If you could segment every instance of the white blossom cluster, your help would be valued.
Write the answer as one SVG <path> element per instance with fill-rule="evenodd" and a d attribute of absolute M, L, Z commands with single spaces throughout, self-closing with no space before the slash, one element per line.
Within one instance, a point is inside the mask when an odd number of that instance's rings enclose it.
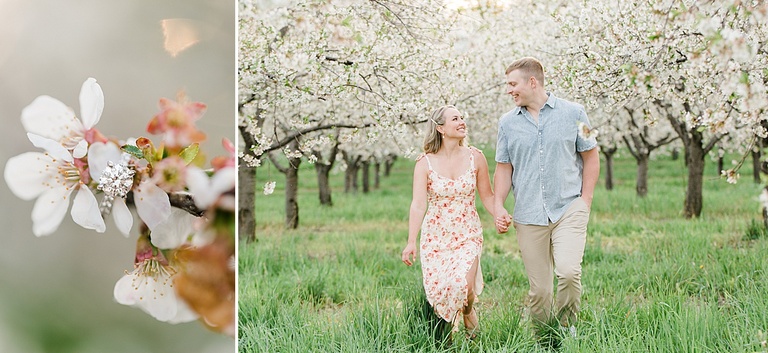
<path fill-rule="evenodd" d="M 235 332 L 234 285 L 227 278 L 234 278 L 234 270 L 218 266 L 219 270 L 209 269 L 234 258 L 234 235 L 227 223 L 235 217 L 221 217 L 234 212 L 235 174 L 235 147 L 225 139 L 222 143 L 230 155 L 216 158 L 210 175 L 193 162 L 198 156 L 199 144 L 206 136 L 193 124 L 205 113 L 206 105 L 200 102 L 191 102 L 181 93 L 176 101 L 160 98 L 160 112 L 149 121 L 147 132 L 154 135 L 162 134 L 163 139 L 158 148 L 147 137 L 120 139 L 107 137 L 96 128 L 104 108 L 104 93 L 94 78 L 89 78 L 82 84 L 79 97 L 80 116 L 62 102 L 50 96 L 39 96 L 22 110 L 21 121 L 33 146 L 41 150 L 25 152 L 6 161 L 4 178 L 10 190 L 20 199 L 36 201 L 31 216 L 33 234 L 38 237 L 52 235 L 64 220 L 69 209 L 73 221 L 84 228 L 101 233 L 105 233 L 107 216 L 111 216 L 118 231 L 127 237 L 137 228 L 139 233 L 132 271 L 126 271 L 114 286 L 113 296 L 118 303 L 139 308 L 159 321 L 177 324 L 201 319 L 210 328 L 233 336 Z M 186 196 L 183 202 L 174 202 L 175 196 Z M 135 207 L 137 219 L 127 206 L 131 204 Z M 207 297 L 205 305 L 196 299 Z"/>

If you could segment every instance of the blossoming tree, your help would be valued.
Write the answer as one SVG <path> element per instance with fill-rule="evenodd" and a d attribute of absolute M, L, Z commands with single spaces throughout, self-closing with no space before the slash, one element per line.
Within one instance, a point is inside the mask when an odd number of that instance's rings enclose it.
<path fill-rule="evenodd" d="M 703 168 L 706 155 L 717 146 L 725 135 L 731 135 L 734 142 L 746 147 L 756 134 L 764 136 L 765 132 L 758 124 L 765 106 L 765 20 L 765 4 L 758 2 L 732 2 L 658 0 L 646 2 L 592 1 L 578 8 L 576 19 L 563 18 L 563 35 L 571 48 L 561 71 L 579 82 L 573 87 L 592 99 L 607 98 L 616 108 L 630 107 L 633 101 L 643 102 L 661 119 L 667 120 L 681 140 L 685 149 L 688 181 L 684 210 L 685 217 L 699 217 L 702 209 Z M 658 119 L 646 120 L 646 125 Z"/>
<path fill-rule="evenodd" d="M 240 57 L 241 131 L 245 142 L 243 160 L 247 165 L 258 166 L 271 151 L 281 152 L 288 158 L 305 158 L 314 163 L 313 150 L 328 143 L 327 134 L 318 132 L 336 129 L 358 130 L 366 138 L 347 141 L 345 149 L 362 149 L 365 145 L 374 146 L 383 140 L 395 141 L 399 155 L 411 156 L 417 149 L 418 129 L 407 127 L 425 121 L 424 112 L 437 106 L 457 102 L 465 91 L 460 85 L 467 82 L 456 63 L 461 62 L 450 55 L 453 43 L 444 39 L 457 22 L 446 14 L 446 10 L 439 1 L 423 1 L 416 4 L 401 0 L 364 2 L 307 0 L 294 2 L 291 6 L 266 9 L 258 7 L 259 3 L 243 2 L 240 13 L 241 19 Z M 287 206 L 287 226 L 296 227 L 297 207 Z M 286 203 L 290 203 L 296 186 L 294 182 L 286 182 Z M 253 194 L 250 182 L 242 190 L 244 196 Z M 243 208 L 254 202 L 243 197 Z"/>

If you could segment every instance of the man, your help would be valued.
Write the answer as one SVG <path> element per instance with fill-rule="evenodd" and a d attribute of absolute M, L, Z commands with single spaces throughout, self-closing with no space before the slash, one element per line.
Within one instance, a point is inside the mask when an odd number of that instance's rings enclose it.
<path fill-rule="evenodd" d="M 586 231 L 593 194 L 599 173 L 599 157 L 596 140 L 579 133 L 584 125 L 590 126 L 583 106 L 559 98 L 545 91 L 543 67 L 538 60 L 528 57 L 513 62 L 506 70 L 507 93 L 513 97 L 517 107 L 501 117 L 499 123 L 494 180 L 494 199 L 497 232 L 506 233 L 513 220 L 524 264 L 529 280 L 528 306 L 534 323 L 543 324 L 554 318 L 559 321 L 561 329 L 572 336 L 576 334 L 574 323 L 580 307 L 581 285 L 581 266 L 586 240 Z M 514 218 L 509 215 L 503 205 L 511 188 L 515 197 Z M 553 271 L 557 278 L 557 295 L 553 310 Z"/>

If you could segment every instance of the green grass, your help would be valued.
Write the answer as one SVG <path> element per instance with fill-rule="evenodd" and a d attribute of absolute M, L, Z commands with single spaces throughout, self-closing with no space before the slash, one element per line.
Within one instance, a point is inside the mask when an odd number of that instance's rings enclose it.
<path fill-rule="evenodd" d="M 268 196 L 258 193 L 256 200 L 257 242 L 239 245 L 239 346 L 241 352 L 555 352 L 767 352 L 768 323 L 768 238 L 760 227 L 759 185 L 753 184 L 746 168 L 739 184 L 731 185 L 718 178 L 713 163 L 708 163 L 705 177 L 704 210 L 700 219 L 687 220 L 682 217 L 686 172 L 681 161 L 661 157 L 651 163 L 648 197 L 637 198 L 634 189 L 635 163 L 628 153 L 616 159 L 614 191 L 605 191 L 602 180 L 595 193 L 583 268 L 583 296 L 577 339 L 562 340 L 559 351 L 542 342 L 523 314 L 523 301 L 528 287 L 514 234 L 495 235 L 491 216 L 481 209 L 485 240 L 482 263 L 486 286 L 478 305 L 481 332 L 477 340 L 469 341 L 457 334 L 452 345 L 442 347 L 435 341 L 420 281 L 420 266 L 407 267 L 398 260 L 406 240 L 413 162 L 400 159 L 389 177 L 383 178 L 381 188 L 368 193 L 343 194 L 343 174 L 332 175 L 334 207 L 319 207 L 314 169 L 303 163 L 299 188 L 300 228 L 288 231 L 283 228 L 284 215 L 282 175 L 268 165 L 258 170 L 258 188 L 267 180 L 279 181 L 275 194 Z M 507 209 L 514 207 L 510 196 Z M 493 168 L 491 152 L 487 154 Z"/>

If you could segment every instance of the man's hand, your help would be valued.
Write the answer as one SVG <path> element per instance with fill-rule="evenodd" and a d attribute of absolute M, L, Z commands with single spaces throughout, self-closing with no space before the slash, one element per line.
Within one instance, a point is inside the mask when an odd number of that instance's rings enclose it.
<path fill-rule="evenodd" d="M 496 229 L 499 234 L 503 234 L 507 232 L 512 222 L 512 218 L 505 209 L 498 213 L 495 219 L 495 223 Z"/>

